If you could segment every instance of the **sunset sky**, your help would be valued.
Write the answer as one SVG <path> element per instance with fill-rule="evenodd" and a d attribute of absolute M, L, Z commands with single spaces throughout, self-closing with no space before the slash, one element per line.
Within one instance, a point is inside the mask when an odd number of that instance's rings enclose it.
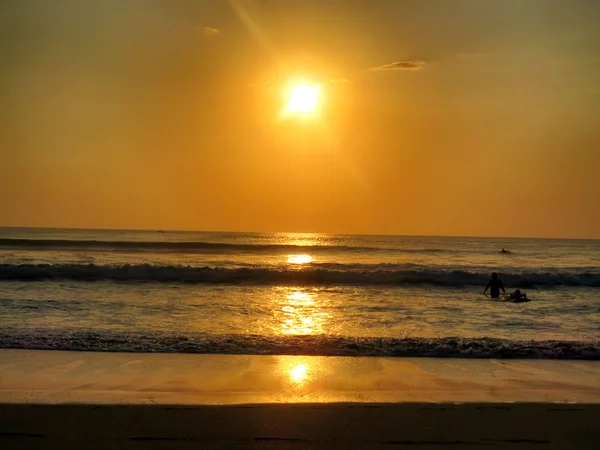
<path fill-rule="evenodd" d="M 600 238 L 600 5 L 599 1 L 531 0 L 201 0 L 5 1 L 0 3 L 0 226 L 16 226 L 449 235 Z M 290 107 L 289 92 L 300 85 L 319 96 L 307 112 Z"/>

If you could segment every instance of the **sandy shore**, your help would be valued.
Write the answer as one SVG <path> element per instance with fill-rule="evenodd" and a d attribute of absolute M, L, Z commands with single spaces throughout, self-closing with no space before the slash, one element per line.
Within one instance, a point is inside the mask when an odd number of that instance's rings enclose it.
<path fill-rule="evenodd" d="M 15 350 L 0 350 L 0 449 L 43 448 L 80 449 L 90 448 L 147 449 L 186 448 L 441 448 L 600 448 L 600 363 L 573 361 L 522 361 L 274 356 L 251 356 L 89 353 Z"/>

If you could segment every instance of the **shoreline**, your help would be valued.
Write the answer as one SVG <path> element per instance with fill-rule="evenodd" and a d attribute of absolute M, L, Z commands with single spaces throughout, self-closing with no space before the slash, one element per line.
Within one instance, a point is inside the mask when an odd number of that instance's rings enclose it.
<path fill-rule="evenodd" d="M 238 355 L 155 353 L 123 353 L 1 349 L 0 354 L 0 403 L 25 403 L 166 404 L 203 404 L 207 405 L 267 403 L 346 403 L 461 402 L 600 403 L 600 361 L 437 358 L 394 358 L 373 357 Z"/>
<path fill-rule="evenodd" d="M 314 335 L 268 336 L 249 334 L 230 334 L 224 335 L 205 333 L 181 332 L 177 335 L 165 332 L 123 332 L 70 330 L 62 333 L 52 330 L 30 331 L 6 330 L 0 332 L 0 350 L 26 350 L 111 353 L 154 354 L 223 355 L 292 356 L 370 357 L 467 359 L 530 360 L 555 360 L 600 361 L 600 340 L 595 339 L 579 340 L 541 340 L 537 341 L 486 337 L 438 337 L 434 338 L 416 337 L 395 338 L 389 337 L 357 337 Z"/>

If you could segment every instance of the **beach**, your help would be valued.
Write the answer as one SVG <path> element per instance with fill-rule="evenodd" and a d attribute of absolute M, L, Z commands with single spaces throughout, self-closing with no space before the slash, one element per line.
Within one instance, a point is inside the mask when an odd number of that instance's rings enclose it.
<path fill-rule="evenodd" d="M 510 360 L 480 360 L 421 358 L 387 358 L 99 353 L 19 350 L 0 350 L 0 447 L 5 448 L 157 448 L 403 448 L 517 448 L 597 448 L 600 438 L 596 420 L 600 411 L 600 362 L 584 361 Z"/>
<path fill-rule="evenodd" d="M 600 412 L 600 357 L 597 253 L 598 241 L 337 235 L 280 233 L 168 232 L 108 230 L 5 229 L 0 230 L 0 449 L 202 449 L 256 448 L 260 449 L 481 448 L 598 448 L 600 437 L 596 423 Z M 494 301 L 481 294 L 492 270 L 498 272 L 508 289 L 524 288 L 533 301 L 521 304 Z M 498 251 L 510 247 L 510 255 Z"/>
<path fill-rule="evenodd" d="M 600 0 L 429 0 L 172 0 L 154 1 L 0 0 L 2 124 L 0 156 L 0 450 L 178 449 L 600 449 L 600 128 Z"/>

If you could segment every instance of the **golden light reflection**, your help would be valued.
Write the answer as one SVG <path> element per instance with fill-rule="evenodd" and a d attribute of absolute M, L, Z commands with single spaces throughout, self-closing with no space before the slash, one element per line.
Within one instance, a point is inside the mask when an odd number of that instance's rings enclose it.
<path fill-rule="evenodd" d="M 309 246 L 326 245 L 327 243 L 328 235 L 321 234 L 317 233 L 277 233 L 273 235 L 275 236 L 276 243 L 283 245 L 296 246 Z"/>
<path fill-rule="evenodd" d="M 282 302 L 280 308 L 276 313 L 280 321 L 280 333 L 288 335 L 300 335 L 321 334 L 325 332 L 324 326 L 330 315 L 322 310 L 321 306 L 316 298 L 316 293 L 312 292 L 305 292 L 298 290 L 286 293 L 285 297 L 286 301 Z"/>
<path fill-rule="evenodd" d="M 307 380 L 308 376 L 308 367 L 304 364 L 298 364 L 289 371 L 290 378 L 294 383 L 298 384 L 302 384 Z"/>
<path fill-rule="evenodd" d="M 305 254 L 299 254 L 297 255 L 288 255 L 288 257 L 287 262 L 291 264 L 305 264 L 309 263 L 313 261 L 313 257 L 309 255 Z"/>
<path fill-rule="evenodd" d="M 312 357 L 298 356 L 277 356 L 278 371 L 290 387 L 299 388 L 306 388 L 308 384 L 315 381 L 315 377 L 320 369 L 319 360 Z"/>
<path fill-rule="evenodd" d="M 286 298 L 291 302 L 297 305 L 299 304 L 304 305 L 315 304 L 313 299 L 315 295 L 300 291 L 294 291 L 291 293 L 286 295 Z"/>

